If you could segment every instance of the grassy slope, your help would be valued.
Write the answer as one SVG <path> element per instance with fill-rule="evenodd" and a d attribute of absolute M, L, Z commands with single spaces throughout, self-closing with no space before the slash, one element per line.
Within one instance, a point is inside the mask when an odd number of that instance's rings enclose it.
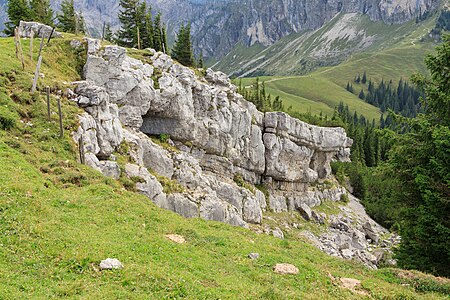
<path fill-rule="evenodd" d="M 426 37 L 435 22 L 435 16 L 418 24 L 411 21 L 403 25 L 388 25 L 378 22 L 373 22 L 362 16 L 357 23 L 359 28 L 364 28 L 367 35 L 376 36 L 379 40 L 370 47 L 366 52 L 356 53 L 343 62 L 335 66 L 321 68 L 305 76 L 266 76 L 262 77 L 266 82 L 266 89 L 274 96 L 280 96 L 284 101 L 286 107 L 292 106 L 293 109 L 303 113 L 310 112 L 314 114 L 324 113 L 331 116 L 336 106 L 342 101 L 349 106 L 350 110 L 363 114 L 366 118 L 378 120 L 380 116 L 379 109 L 363 102 L 357 96 L 360 89 L 367 87 L 353 83 L 355 94 L 351 94 L 345 90 L 346 82 L 351 82 L 357 74 L 363 74 L 366 70 L 368 78 L 380 83 L 381 79 L 397 81 L 401 78 L 407 79 L 414 73 L 418 72 L 425 73 L 426 69 L 423 60 L 426 54 L 431 53 L 435 45 Z M 321 36 L 331 29 L 338 19 L 337 18 L 316 32 L 306 37 L 299 33 L 285 38 L 264 52 L 270 62 L 265 67 L 269 73 L 282 74 L 294 67 L 301 57 L 306 55 L 313 49 L 320 46 Z M 294 55 L 296 47 L 300 47 L 305 49 L 302 54 Z M 248 85 L 255 79 L 246 77 L 243 82 Z M 284 57 L 270 61 L 270 56 L 276 57 L 282 55 Z M 297 38 L 301 46 L 296 46 Z M 240 48 L 241 57 L 244 50 Z M 226 59 L 225 64 L 230 63 Z"/>
<path fill-rule="evenodd" d="M 359 299 L 364 297 L 334 285 L 328 276 L 361 278 L 364 287 L 377 299 L 445 299 L 443 294 L 418 293 L 411 287 L 402 286 L 391 270 L 369 271 L 360 265 L 327 256 L 311 246 L 292 236 L 283 241 L 247 230 L 218 223 L 199 220 L 188 220 L 156 207 L 146 197 L 125 190 L 119 182 L 107 178 L 87 167 L 77 163 L 77 152 L 69 134 L 76 126 L 76 114 L 81 111 L 73 104 L 63 101 L 66 134 L 62 140 L 58 138 L 57 116 L 52 116 L 52 122 L 46 122 L 44 97 L 38 94 L 32 96 L 24 90 L 29 88 L 33 65 L 30 61 L 23 73 L 13 54 L 12 39 L 0 39 L 0 103 L 23 120 L 7 131 L 0 129 L 0 246 L 0 299 L 13 299 L 83 298 L 92 299 L 171 299 L 175 298 L 212 299 Z M 45 50 L 43 72 L 45 76 L 43 84 L 55 86 L 58 78 L 69 81 L 79 79 L 75 69 L 76 56 L 67 45 L 69 40 L 54 42 Z M 122 271 L 100 272 L 97 268 L 98 262 L 107 257 L 118 257 L 126 267 Z M 273 273 L 270 267 L 279 262 L 293 263 L 299 267 L 300 274 L 293 276 L 281 276 Z M 169 233 L 179 233 L 187 238 L 188 243 L 183 245 L 173 244 L 163 236 Z M 250 252 L 259 252 L 262 257 L 254 262 L 245 257 Z"/>

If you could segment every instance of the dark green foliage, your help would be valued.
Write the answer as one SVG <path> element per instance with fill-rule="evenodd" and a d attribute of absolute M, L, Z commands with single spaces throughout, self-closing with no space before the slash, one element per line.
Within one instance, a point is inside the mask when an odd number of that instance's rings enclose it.
<path fill-rule="evenodd" d="M 396 133 L 385 129 L 383 134 L 391 140 L 392 148 L 389 152 L 388 160 L 366 175 L 366 194 L 363 200 L 370 214 L 386 226 L 392 226 L 398 228 L 402 237 L 402 243 L 396 253 L 400 267 L 417 269 L 445 276 L 450 276 L 450 211 L 450 80 L 448 73 L 450 66 L 450 40 L 446 36 L 444 44 L 437 48 L 437 55 L 426 57 L 426 64 L 431 75 L 431 79 L 420 75 L 413 76 L 413 82 L 423 89 L 426 97 L 423 101 L 424 108 L 424 114 L 419 114 L 414 120 L 395 116 L 396 128 L 401 129 Z"/>
<path fill-rule="evenodd" d="M 48 0 L 32 0 L 30 1 L 31 13 L 31 20 L 36 21 L 47 25 L 54 26 L 53 19 L 53 11 L 50 6 L 50 1 Z"/>
<path fill-rule="evenodd" d="M 110 23 L 106 23 L 105 26 L 104 32 L 103 34 L 103 38 L 104 40 L 112 42 L 114 39 L 114 35 L 111 29 Z"/>
<path fill-rule="evenodd" d="M 450 65 L 450 37 L 446 36 L 442 45 L 438 47 L 436 55 L 430 55 L 424 60 L 431 75 L 430 80 L 421 75 L 415 75 L 412 80 L 424 90 L 426 97 L 424 104 L 426 108 L 426 112 L 415 119 L 408 121 L 406 125 L 410 128 L 409 132 L 400 136 L 397 144 L 392 152 L 390 162 L 396 171 L 396 176 L 401 182 L 399 199 L 406 207 L 402 216 L 402 233 L 403 241 L 397 253 L 400 265 L 407 268 L 414 268 L 446 276 L 450 276 L 450 219 L 450 79 L 448 72 Z"/>
<path fill-rule="evenodd" d="M 264 82 L 260 83 L 259 78 L 256 78 L 255 82 L 249 87 L 245 87 L 242 85 L 242 81 L 240 81 L 238 89 L 238 93 L 242 95 L 246 100 L 251 102 L 256 105 L 257 109 L 264 112 L 271 111 L 285 111 L 285 108 L 283 102 L 279 96 L 276 96 L 273 102 L 270 94 L 266 94 Z"/>
<path fill-rule="evenodd" d="M 132 0 L 121 0 L 120 2 L 121 10 L 118 16 L 121 23 L 121 28 L 117 34 L 117 41 L 119 45 L 127 47 L 142 49 L 149 48 L 153 48 L 157 51 L 161 51 L 166 52 L 167 45 L 164 25 L 161 21 L 161 14 L 158 12 L 153 21 L 152 11 L 151 7 L 147 5 L 146 1 Z M 105 39 L 112 40 L 112 33 L 109 26 L 105 29 Z"/>
<path fill-rule="evenodd" d="M 175 43 L 171 53 L 172 58 L 176 60 L 182 64 L 186 66 L 194 66 L 194 61 L 192 45 L 191 38 L 191 28 L 189 23 L 186 25 L 181 25 L 180 29 L 179 29 Z"/>
<path fill-rule="evenodd" d="M 437 18 L 435 27 L 431 30 L 431 34 L 439 39 L 441 38 L 442 33 L 446 31 L 450 31 L 450 10 L 442 10 L 438 18 Z"/>
<path fill-rule="evenodd" d="M 7 11 L 9 22 L 5 23 L 6 28 L 3 32 L 7 35 L 12 36 L 14 35 L 14 28 L 18 26 L 21 20 L 31 20 L 31 13 L 28 1 L 26 0 L 9 0 L 8 3 Z"/>
<path fill-rule="evenodd" d="M 359 98 L 370 104 L 380 108 L 383 113 L 390 109 L 397 113 L 407 117 L 415 117 L 420 111 L 421 113 L 420 97 L 423 97 L 423 93 L 416 87 L 401 79 L 400 79 L 396 87 L 392 81 L 387 82 L 382 80 L 379 85 L 374 84 L 371 80 L 367 80 L 367 76 L 365 72 L 361 80 L 361 84 L 367 84 L 367 92 L 366 94 L 362 88 L 359 94 Z M 348 82 L 346 89 L 351 92 L 353 92 L 353 88 Z"/>
<path fill-rule="evenodd" d="M 120 0 L 120 5 L 121 9 L 118 16 L 119 20 L 121 23 L 121 27 L 118 33 L 118 41 L 119 45 L 129 47 L 138 47 L 138 28 L 141 24 L 142 20 L 138 9 L 139 4 L 138 0 Z"/>
<path fill-rule="evenodd" d="M 53 10 L 51 9 L 49 0 L 33 0 L 29 1 L 25 0 L 8 0 L 8 6 L 7 11 L 9 22 L 5 22 L 6 29 L 4 30 L 5 34 L 12 36 L 14 35 L 14 28 L 18 26 L 20 21 L 36 21 L 47 25 L 54 26 L 53 19 Z"/>
<path fill-rule="evenodd" d="M 81 12 L 79 13 L 76 12 L 74 6 L 74 0 L 64 0 L 61 4 L 61 13 L 58 17 L 59 24 L 58 25 L 59 29 L 65 32 L 74 33 L 78 34 L 79 33 L 84 33 L 84 19 Z"/>

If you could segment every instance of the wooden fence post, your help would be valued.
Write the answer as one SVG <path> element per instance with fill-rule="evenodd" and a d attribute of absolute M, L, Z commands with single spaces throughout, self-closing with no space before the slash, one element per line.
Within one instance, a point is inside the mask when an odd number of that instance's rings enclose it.
<path fill-rule="evenodd" d="M 79 148 L 80 162 L 81 164 L 85 164 L 84 149 L 84 143 L 83 134 L 81 134 L 78 143 L 79 141 Z"/>
<path fill-rule="evenodd" d="M 51 119 L 50 102 L 50 87 L 48 86 L 46 87 L 47 101 L 47 105 L 48 121 L 52 120 Z"/>
<path fill-rule="evenodd" d="M 18 42 L 18 29 L 17 26 L 14 30 L 14 35 L 15 51 L 16 56 L 17 60 L 19 58 L 18 53 L 19 55 Z"/>
<path fill-rule="evenodd" d="M 64 134 L 63 125 L 63 118 L 61 106 L 61 97 L 59 96 L 57 96 L 58 111 L 59 115 L 60 134 L 60 138 L 63 138 Z"/>
<path fill-rule="evenodd" d="M 36 89 L 39 73 L 40 68 L 42 61 L 42 57 L 41 52 L 43 47 L 44 41 L 44 37 L 41 37 L 41 42 L 39 51 L 38 56 L 38 61 L 35 72 L 34 76 L 33 83 L 31 91 L 33 94 L 36 90 Z"/>
<path fill-rule="evenodd" d="M 20 57 L 22 65 L 23 71 L 25 68 L 23 54 L 21 43 L 21 39 L 19 33 L 19 31 L 18 27 L 16 27 L 14 33 L 15 33 L 16 53 L 16 58 L 18 58 L 18 54 L 20 54 Z"/>
<path fill-rule="evenodd" d="M 30 52 L 29 54 L 31 62 L 33 59 L 32 55 L 33 53 L 33 44 L 34 32 L 32 29 L 30 37 Z"/>
<path fill-rule="evenodd" d="M 138 44 L 138 48 L 139 50 L 141 49 L 140 36 L 140 30 L 138 25 L 137 28 L 137 36 L 138 42 L 137 40 Z"/>

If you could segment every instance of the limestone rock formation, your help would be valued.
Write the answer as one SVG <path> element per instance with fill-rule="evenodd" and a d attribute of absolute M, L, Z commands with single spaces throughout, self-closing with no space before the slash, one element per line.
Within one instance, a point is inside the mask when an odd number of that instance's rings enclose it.
<path fill-rule="evenodd" d="M 50 26 L 36 22 L 30 22 L 20 21 L 19 26 L 19 35 L 22 37 L 26 38 L 30 38 L 33 31 L 34 37 L 47 38 L 52 34 L 52 38 L 59 38 L 63 35 L 55 30 L 53 30 Z"/>
<path fill-rule="evenodd" d="M 284 211 L 297 209 L 302 204 L 313 206 L 321 203 L 324 199 L 339 200 L 345 189 L 316 190 L 309 184 L 330 177 L 330 161 L 342 153 L 348 153 L 352 142 L 341 128 L 324 128 L 310 125 L 278 112 L 263 114 L 236 92 L 236 88 L 224 74 L 207 70 L 205 76 L 197 76 L 193 70 L 180 65 L 165 54 L 147 50 L 149 59 L 146 63 L 128 56 L 125 49 L 117 46 L 107 46 L 102 48 L 98 40 L 86 39 L 88 57 L 84 70 L 85 80 L 75 83 L 76 102 L 87 112 L 80 116 L 80 126 L 74 136 L 77 142 L 81 141 L 86 164 L 113 178 L 124 176 L 137 180 L 136 189 L 147 196 L 158 205 L 187 217 L 199 217 L 245 227 L 249 223 L 260 223 L 264 210 Z M 120 175 L 120 166 L 112 158 L 119 148 L 126 148 L 131 162 L 121 168 L 125 172 Z M 264 183 L 272 192 L 269 199 L 260 191 L 250 186 Z M 148 136 L 165 136 L 168 141 L 158 144 Z M 171 191 L 168 186 L 181 186 L 182 190 Z M 344 160 L 349 158 L 341 155 L 340 159 Z"/>
<path fill-rule="evenodd" d="M 85 80 L 75 83 L 75 102 L 86 111 L 79 116 L 80 126 L 73 136 L 82 149 L 86 164 L 113 178 L 127 177 L 134 185 L 135 190 L 145 195 L 157 205 L 186 217 L 218 221 L 245 227 L 262 222 L 264 212 L 270 210 L 276 212 L 302 210 L 306 218 L 323 225 L 325 217 L 309 209 L 325 201 L 339 201 L 348 192 L 341 186 L 328 183 L 332 178 L 330 164 L 333 159 L 348 161 L 349 149 L 352 143 L 342 128 L 326 128 L 310 125 L 280 112 L 262 113 L 236 92 L 236 88 L 223 73 L 217 73 L 209 70 L 202 76 L 197 75 L 192 69 L 181 66 L 165 54 L 146 49 L 146 62 L 128 56 L 125 49 L 117 46 L 102 46 L 98 40 L 86 39 L 85 44 L 88 55 L 84 71 Z M 376 243 L 379 233 L 373 223 L 364 224 L 364 233 L 357 233 L 352 247 L 340 247 L 349 239 L 343 236 L 340 241 L 333 241 L 342 257 L 353 257 L 352 250 L 360 239 L 362 244 L 368 237 Z M 346 220 L 336 219 L 331 225 L 340 237 L 339 231 L 349 231 Z M 283 231 L 279 228 L 269 230 L 276 237 L 283 238 Z M 119 165 L 116 159 L 118 155 L 126 156 L 127 163 Z M 335 246 L 323 250 L 332 254 Z M 320 241 L 332 238 L 323 236 Z M 255 186 L 265 186 L 261 191 Z"/>

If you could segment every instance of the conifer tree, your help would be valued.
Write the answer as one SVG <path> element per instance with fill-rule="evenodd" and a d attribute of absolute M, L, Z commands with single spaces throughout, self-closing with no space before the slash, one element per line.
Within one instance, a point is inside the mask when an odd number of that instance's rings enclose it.
<path fill-rule="evenodd" d="M 114 38 L 113 35 L 113 33 L 111 29 L 110 23 L 106 23 L 105 26 L 104 34 L 103 39 L 108 41 L 112 42 Z"/>
<path fill-rule="evenodd" d="M 28 1 L 26 0 L 8 0 L 7 13 L 9 21 L 5 23 L 6 28 L 3 32 L 7 35 L 12 36 L 14 35 L 14 28 L 18 26 L 21 20 L 26 21 L 31 19 L 31 13 Z"/>
<path fill-rule="evenodd" d="M 36 21 L 47 25 L 52 26 L 54 25 L 53 20 L 53 10 L 51 9 L 49 0 L 32 0 L 30 1 L 31 13 L 31 20 Z"/>
<path fill-rule="evenodd" d="M 366 72 L 365 70 L 362 78 L 361 81 L 362 84 L 366 84 L 367 80 L 367 77 Z"/>
<path fill-rule="evenodd" d="M 201 49 L 198 59 L 197 64 L 197 68 L 204 68 L 203 55 L 203 53 Z"/>
<path fill-rule="evenodd" d="M 120 0 L 119 4 L 121 8 L 118 17 L 121 24 L 121 27 L 118 33 L 118 41 L 119 45 L 127 47 L 138 47 L 138 32 L 142 29 L 138 27 L 142 24 L 142 16 L 139 12 L 140 5 L 138 0 Z"/>
<path fill-rule="evenodd" d="M 162 53 L 164 49 L 163 47 L 164 43 L 163 38 L 163 34 L 161 18 L 161 14 L 159 11 L 154 18 L 153 27 L 153 46 L 156 51 L 161 51 Z"/>
<path fill-rule="evenodd" d="M 174 47 L 172 50 L 172 57 L 182 64 L 186 66 L 193 66 L 194 64 L 193 54 L 192 47 L 190 29 L 190 25 L 189 22 L 186 26 L 182 25 L 178 33 L 177 38 L 175 42 Z"/>
<path fill-rule="evenodd" d="M 59 24 L 58 26 L 62 31 L 71 33 L 75 33 L 84 32 L 84 19 L 81 12 L 77 13 L 74 7 L 74 0 L 64 0 L 61 4 L 61 13 L 58 17 Z"/>

